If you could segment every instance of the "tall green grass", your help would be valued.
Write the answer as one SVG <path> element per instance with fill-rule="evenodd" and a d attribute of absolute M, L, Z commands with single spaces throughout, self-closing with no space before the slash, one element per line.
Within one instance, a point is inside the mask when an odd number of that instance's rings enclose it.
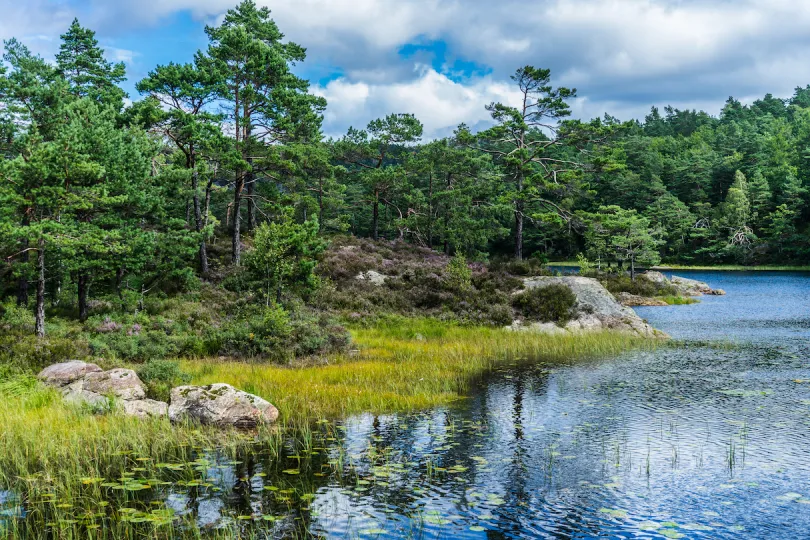
<path fill-rule="evenodd" d="M 213 360 L 183 362 L 183 369 L 191 374 L 195 384 L 228 383 L 268 399 L 280 409 L 282 419 L 295 424 L 322 418 L 334 418 L 364 412 L 384 413 L 410 411 L 448 404 L 463 398 L 476 378 L 504 363 L 520 361 L 551 362 L 587 357 L 608 356 L 650 342 L 619 333 L 601 333 L 552 336 L 485 327 L 465 327 L 429 319 L 397 319 L 387 324 L 368 329 L 357 328 L 351 332 L 359 350 L 355 354 L 329 358 L 322 365 L 300 368 Z"/>

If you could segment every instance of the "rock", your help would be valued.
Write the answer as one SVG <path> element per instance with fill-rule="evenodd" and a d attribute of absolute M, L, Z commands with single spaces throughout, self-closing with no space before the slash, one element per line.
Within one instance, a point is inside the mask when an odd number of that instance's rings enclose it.
<path fill-rule="evenodd" d="M 128 401 L 123 401 L 123 412 L 128 415 L 141 418 L 158 417 L 164 417 L 168 415 L 168 404 L 163 402 L 146 399 L 142 400 Z"/>
<path fill-rule="evenodd" d="M 167 415 L 167 404 L 145 399 L 146 395 L 145 386 L 133 370 L 125 369 L 115 369 L 103 372 L 99 366 L 77 361 L 51 365 L 40 373 L 39 377 L 45 384 L 60 389 L 66 402 L 78 405 L 87 405 L 101 409 L 116 407 L 126 414 L 141 417 Z"/>
<path fill-rule="evenodd" d="M 359 281 L 366 281 L 370 283 L 375 286 L 384 286 L 388 278 L 384 275 L 380 273 L 373 270 L 368 271 L 363 273 L 358 274 L 355 278 Z"/>
<path fill-rule="evenodd" d="M 48 385 L 53 387 L 60 388 L 67 386 L 75 382 L 89 374 L 102 372 L 102 369 L 97 365 L 80 361 L 70 361 L 63 363 L 55 364 L 46 368 L 39 373 L 38 378 Z"/>
<path fill-rule="evenodd" d="M 268 424 L 276 421 L 279 414 L 277 408 L 260 397 L 238 390 L 227 384 L 214 384 L 204 387 L 186 386 L 174 388 L 171 393 L 171 400 L 168 412 L 170 420 L 174 422 L 179 422 L 189 419 L 198 421 L 202 424 L 213 425 L 223 427 L 232 426 L 240 428 L 253 428 L 260 424 Z"/>
<path fill-rule="evenodd" d="M 642 319 L 630 308 L 621 305 L 598 280 L 579 276 L 565 276 L 563 277 L 533 277 L 524 279 L 524 285 L 526 289 L 549 286 L 555 284 L 561 284 L 569 287 L 577 298 L 576 308 L 579 315 L 575 320 L 569 321 L 563 329 L 552 323 L 541 324 L 537 323 L 515 323 L 508 328 L 515 330 L 529 330 L 557 334 L 560 330 L 571 333 L 590 332 L 605 330 L 615 330 L 649 338 L 667 338 L 666 334 L 656 330 Z"/>
<path fill-rule="evenodd" d="M 648 271 L 645 273 L 641 274 L 638 276 L 657 284 L 666 285 L 670 284 L 669 280 L 660 272 L 656 271 Z"/>
<path fill-rule="evenodd" d="M 616 296 L 617 300 L 624 306 L 629 307 L 659 307 L 668 306 L 667 302 L 659 298 L 649 297 L 645 297 L 624 292 L 623 292 Z"/>
<path fill-rule="evenodd" d="M 115 397 L 126 401 L 140 400 L 146 398 L 146 389 L 136 373 L 132 370 L 126 369 L 114 369 L 109 371 L 98 373 L 91 373 L 84 377 L 83 390 L 102 395 Z"/>
<path fill-rule="evenodd" d="M 509 328 L 510 330 L 515 331 L 539 333 L 552 335 L 567 334 L 568 331 L 554 323 L 550 322 L 546 323 L 534 322 L 524 322 L 516 319 Z"/>
<path fill-rule="evenodd" d="M 717 295 L 725 295 L 725 291 L 712 289 L 709 285 L 703 282 L 677 276 L 673 276 L 671 282 L 678 290 L 680 294 L 688 296 Z"/>

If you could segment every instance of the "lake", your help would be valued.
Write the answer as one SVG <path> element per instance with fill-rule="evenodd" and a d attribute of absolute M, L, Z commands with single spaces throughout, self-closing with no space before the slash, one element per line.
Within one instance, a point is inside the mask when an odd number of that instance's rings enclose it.
<path fill-rule="evenodd" d="M 504 367 L 478 383 L 472 396 L 452 408 L 432 410 L 413 415 L 363 416 L 316 429 L 306 451 L 291 445 L 283 457 L 257 446 L 235 460 L 202 449 L 190 475 L 166 464 L 162 487 L 116 502 L 126 515 L 144 518 L 156 504 L 209 530 L 231 525 L 257 537 L 299 536 L 385 538 L 808 538 L 810 527 L 810 274 L 790 273 L 675 272 L 726 290 L 726 297 L 706 297 L 696 305 L 637 309 L 640 315 L 675 338 L 675 343 L 603 360 L 544 365 L 528 360 Z M 6 495 L 5 507 L 13 508 L 16 498 Z"/>

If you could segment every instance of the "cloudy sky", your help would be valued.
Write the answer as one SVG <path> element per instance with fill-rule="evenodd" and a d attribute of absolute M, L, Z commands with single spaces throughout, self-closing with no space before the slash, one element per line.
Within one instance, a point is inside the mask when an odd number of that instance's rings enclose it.
<path fill-rule="evenodd" d="M 364 126 L 370 119 L 392 112 L 413 112 L 425 123 L 427 136 L 444 136 L 462 121 L 474 126 L 486 126 L 485 103 L 515 99 L 508 77 L 519 66 L 529 64 L 553 69 L 554 84 L 577 87 L 579 96 L 574 105 L 576 116 L 590 118 L 608 112 L 623 119 L 643 117 L 652 104 L 701 109 L 716 115 L 730 94 L 747 103 L 768 92 L 787 98 L 796 86 L 810 84 L 810 2 L 789 0 L 260 0 L 256 3 L 269 6 L 286 37 L 308 48 L 308 60 L 297 70 L 312 81 L 314 91 L 327 97 L 329 104 L 324 131 L 334 136 L 351 126 Z M 0 0 L 0 38 L 17 37 L 41 55 L 52 58 L 60 36 L 76 15 L 84 25 L 95 29 L 110 58 L 125 61 L 128 69 L 127 91 L 137 100 L 134 83 L 158 63 L 189 61 L 197 49 L 206 47 L 203 25 L 214 23 L 238 0 Z"/>

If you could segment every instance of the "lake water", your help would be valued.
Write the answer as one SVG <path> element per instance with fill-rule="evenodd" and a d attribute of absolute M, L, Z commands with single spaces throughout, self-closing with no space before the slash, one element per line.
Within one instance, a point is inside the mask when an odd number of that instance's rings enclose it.
<path fill-rule="evenodd" d="M 638 309 L 640 315 L 678 340 L 676 344 L 614 358 L 549 366 L 530 363 L 505 367 L 484 380 L 469 399 L 456 407 L 411 415 L 361 416 L 321 432 L 309 452 L 294 451 L 282 459 L 263 451 L 248 452 L 235 462 L 204 452 L 196 466 L 203 482 L 172 482 L 141 500 L 126 503 L 142 515 L 153 500 L 206 528 L 239 527 L 245 535 L 395 538 L 810 538 L 810 275 L 789 273 L 676 273 L 727 290 L 726 297 L 705 297 L 699 305 Z"/>

